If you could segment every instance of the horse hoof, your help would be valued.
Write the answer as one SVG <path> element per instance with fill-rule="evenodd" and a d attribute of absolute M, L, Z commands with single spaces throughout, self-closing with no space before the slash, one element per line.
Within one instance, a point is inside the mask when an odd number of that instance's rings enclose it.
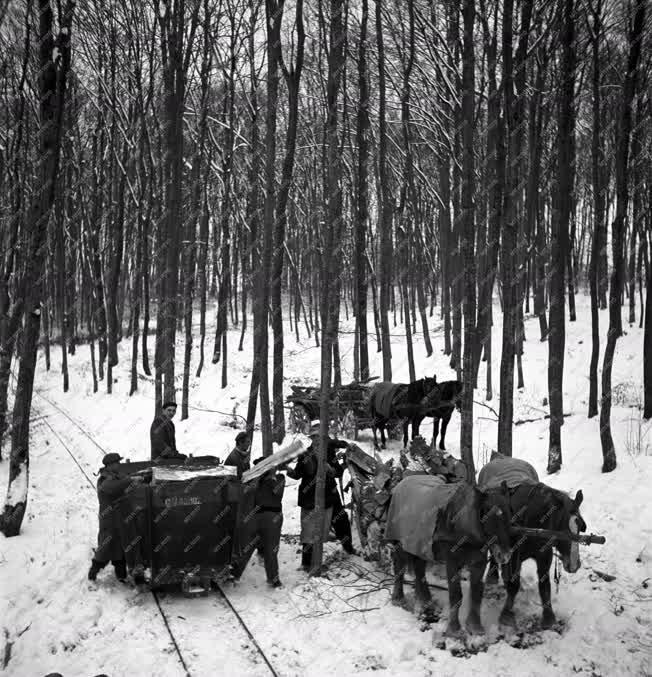
<path fill-rule="evenodd" d="M 441 451 L 445 451 L 446 449 L 444 444 L 440 444 L 439 447 L 439 448 Z"/>
<path fill-rule="evenodd" d="M 466 628 L 469 633 L 473 635 L 484 635 L 485 631 L 483 626 L 479 619 L 468 618 L 466 624 Z"/>
<path fill-rule="evenodd" d="M 516 624 L 515 615 L 513 611 L 507 611 L 503 610 L 499 617 L 499 624 L 508 628 L 512 629 L 516 629 Z"/>
<path fill-rule="evenodd" d="M 405 598 L 403 594 L 399 595 L 392 595 L 391 600 L 391 601 L 394 606 L 403 607 L 405 606 Z"/>
<path fill-rule="evenodd" d="M 417 615 L 420 620 L 429 624 L 438 623 L 440 616 L 436 608 L 432 603 L 428 603 L 422 607 L 420 611 Z"/>
<path fill-rule="evenodd" d="M 459 621 L 456 622 L 449 622 L 446 629 L 445 633 L 445 637 L 455 639 L 460 639 L 463 635 L 462 629 Z"/>
<path fill-rule="evenodd" d="M 553 612 L 552 611 L 548 612 L 544 612 L 542 619 L 542 629 L 549 629 L 553 627 L 556 622 L 556 618 Z"/>

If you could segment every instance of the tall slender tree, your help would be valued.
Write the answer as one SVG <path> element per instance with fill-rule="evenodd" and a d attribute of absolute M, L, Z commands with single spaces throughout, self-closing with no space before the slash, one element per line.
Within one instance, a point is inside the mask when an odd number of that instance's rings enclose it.
<path fill-rule="evenodd" d="M 609 299 L 609 325 L 603 362 L 602 379 L 602 397 L 600 417 L 600 435 L 603 458 L 602 472 L 611 472 L 617 467 L 616 452 L 611 431 L 611 381 L 613 362 L 617 340 L 622 334 L 621 298 L 623 290 L 623 265 L 624 243 L 629 196 L 628 186 L 629 176 L 629 151 L 632 123 L 632 109 L 636 91 L 642 45 L 643 30 L 645 23 L 647 0 L 634 0 L 633 21 L 628 22 L 628 46 L 627 67 L 624 80 L 617 133 L 615 165 L 616 197 L 616 209 L 612 227 L 612 268 Z"/>
<path fill-rule="evenodd" d="M 41 304 L 45 292 L 43 274 L 46 262 L 48 225 L 55 198 L 59 170 L 63 119 L 66 97 L 66 88 L 71 59 L 70 39 L 75 3 L 71 0 L 67 1 L 59 18 L 60 30 L 55 40 L 54 18 L 50 0 L 39 0 L 38 59 L 39 127 L 38 151 L 39 155 L 38 181 L 27 216 L 29 231 L 24 273 L 21 280 L 19 294 L 23 302 L 24 327 L 19 355 L 20 361 L 13 411 L 8 489 L 3 512 L 0 518 L 0 529 L 6 537 L 19 535 L 27 505 L 29 481 L 29 441 L 30 417 L 40 324 Z"/>
<path fill-rule="evenodd" d="M 551 249 L 550 315 L 548 345 L 549 349 L 548 366 L 548 385 L 550 408 L 549 445 L 547 472 L 552 474 L 561 468 L 562 460 L 561 429 L 563 422 L 563 379 L 565 344 L 565 306 L 564 285 L 568 245 L 568 231 L 573 201 L 575 149 L 575 119 L 574 104 L 575 82 L 575 51 L 574 0 L 564 0 L 561 10 L 561 29 L 560 33 L 561 55 L 558 113 L 557 172 L 553 196 L 553 208 Z"/>

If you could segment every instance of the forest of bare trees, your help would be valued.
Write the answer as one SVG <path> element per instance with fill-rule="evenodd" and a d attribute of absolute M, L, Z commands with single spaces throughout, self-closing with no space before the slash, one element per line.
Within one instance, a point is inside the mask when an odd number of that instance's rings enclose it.
<path fill-rule="evenodd" d="M 342 382 L 338 336 L 340 316 L 355 316 L 354 378 L 369 377 L 369 351 L 382 352 L 382 380 L 392 380 L 392 365 L 406 356 L 392 355 L 390 335 L 405 335 L 410 380 L 420 377 L 419 361 L 442 348 L 464 384 L 461 454 L 472 468 L 474 400 L 499 398 L 497 450 L 512 455 L 513 391 L 525 386 L 522 367 L 528 340 L 548 341 L 550 422 L 548 471 L 560 469 L 563 455 L 565 325 L 575 320 L 575 295 L 591 294 L 592 352 L 586 364 L 589 418 L 595 416 L 604 472 L 614 470 L 619 449 L 610 432 L 611 366 L 625 323 L 644 325 L 644 418 L 652 417 L 652 154 L 651 21 L 646 0 L 286 0 L 117 0 L 111 3 L 38 0 L 0 1 L 0 447 L 10 464 L 10 482 L 0 527 L 6 535 L 18 534 L 27 503 L 30 411 L 37 351 L 61 351 L 62 389 L 73 388 L 66 356 L 87 351 L 94 391 L 111 391 L 118 359 L 130 359 L 131 395 L 139 389 L 139 373 L 155 378 L 155 408 L 181 391 L 182 419 L 189 416 L 191 364 L 222 363 L 216 394 L 231 378 L 226 330 L 236 327 L 254 336 L 247 428 L 259 419 L 264 453 L 284 438 L 284 331 L 321 347 L 322 433 L 327 431 L 329 389 Z M 503 315 L 501 346 L 491 345 L 491 328 L 497 308 Z M 539 317 L 540 336 L 524 336 L 525 316 Z M 482 360 L 487 364 L 485 384 L 476 382 Z M 600 381 L 598 375 L 600 348 L 605 351 Z"/>

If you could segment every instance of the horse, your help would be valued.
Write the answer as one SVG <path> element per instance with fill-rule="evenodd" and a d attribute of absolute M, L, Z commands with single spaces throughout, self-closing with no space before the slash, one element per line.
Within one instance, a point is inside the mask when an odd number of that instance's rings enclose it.
<path fill-rule="evenodd" d="M 579 545 L 569 539 L 552 541 L 548 538 L 519 535 L 512 538 L 513 553 L 509 562 L 502 564 L 502 577 L 507 593 L 507 597 L 499 619 L 500 624 L 515 628 L 514 602 L 520 588 L 520 571 L 523 562 L 530 558 L 536 560 L 539 592 L 542 605 L 542 627 L 550 628 L 556 621 L 551 602 L 550 570 L 555 550 L 560 554 L 564 571 L 574 573 L 580 568 Z M 542 528 L 565 533 L 571 535 L 586 531 L 586 524 L 579 511 L 584 496 L 580 489 L 574 498 L 563 492 L 537 481 L 520 484 L 510 490 L 509 503 L 514 525 L 531 528 Z M 479 486 L 487 489 L 491 485 L 483 480 L 483 472 L 492 465 L 493 460 L 481 470 L 478 480 Z M 518 459 L 510 459 L 512 467 L 519 468 L 519 463 L 524 465 L 525 471 L 536 476 L 536 472 L 525 467 L 530 465 Z M 490 558 L 488 577 L 489 582 L 499 566 Z M 495 481 L 501 481 L 500 473 L 494 477 Z"/>
<path fill-rule="evenodd" d="M 439 431 L 439 422 L 441 418 L 442 423 L 441 436 L 439 446 L 439 450 L 445 450 L 445 436 L 448 424 L 455 408 L 461 411 L 461 397 L 463 389 L 463 382 L 454 380 L 442 382 L 438 384 L 440 397 L 438 402 L 430 402 L 428 407 L 415 416 L 412 421 L 412 440 L 419 434 L 419 425 L 425 417 L 431 417 L 434 419 L 433 424 L 433 438 L 432 445 L 434 449 Z"/>
<path fill-rule="evenodd" d="M 454 637 L 461 633 L 459 610 L 463 599 L 460 572 L 465 565 L 470 571 L 471 608 L 466 625 L 472 634 L 483 634 L 480 612 L 484 586 L 483 581 L 488 547 L 498 562 L 505 562 L 510 555 L 510 517 L 507 487 L 485 493 L 466 483 L 445 484 L 441 477 L 429 475 L 413 475 L 405 478 L 396 486 L 392 494 L 384 538 L 394 545 L 392 555 L 394 574 L 392 602 L 398 605 L 404 605 L 403 581 L 406 567 L 412 568 L 415 576 L 415 612 L 421 606 L 425 611 L 430 607 L 431 597 L 426 578 L 426 560 L 445 561 L 449 595 L 449 614 L 446 635 Z"/>
<path fill-rule="evenodd" d="M 408 384 L 393 384 L 389 382 L 378 383 L 371 387 L 368 404 L 374 437 L 374 444 L 377 449 L 378 445 L 376 430 L 380 430 L 382 447 L 384 449 L 386 445 L 385 429 L 390 418 L 403 418 L 403 434 L 404 448 L 408 442 L 408 427 L 411 422 L 414 430 L 414 422 L 423 409 L 429 410 L 439 401 L 440 397 L 436 376 L 431 377 L 426 377 Z"/>

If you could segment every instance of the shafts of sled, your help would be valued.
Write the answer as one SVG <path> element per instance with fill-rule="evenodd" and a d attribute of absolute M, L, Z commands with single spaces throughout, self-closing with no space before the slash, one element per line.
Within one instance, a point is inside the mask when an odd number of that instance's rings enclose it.
<path fill-rule="evenodd" d="M 551 540 L 566 541 L 573 541 L 584 545 L 597 544 L 603 545 L 606 541 L 605 537 L 592 534 L 574 534 L 544 529 L 521 527 L 512 527 L 511 531 L 515 535 L 528 536 Z"/>

